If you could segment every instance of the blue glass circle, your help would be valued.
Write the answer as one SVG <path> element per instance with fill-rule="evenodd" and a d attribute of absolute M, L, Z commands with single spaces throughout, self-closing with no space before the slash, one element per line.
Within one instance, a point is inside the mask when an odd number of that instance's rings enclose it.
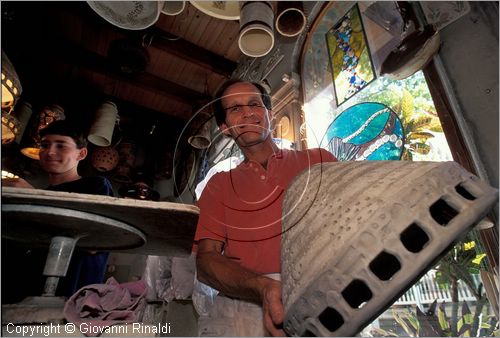
<path fill-rule="evenodd" d="M 331 123 L 326 132 L 326 138 L 330 152 L 341 161 L 354 160 L 397 160 L 401 158 L 404 147 L 404 131 L 400 120 L 395 112 L 389 107 L 381 103 L 369 102 L 354 105 L 344 111 Z"/>

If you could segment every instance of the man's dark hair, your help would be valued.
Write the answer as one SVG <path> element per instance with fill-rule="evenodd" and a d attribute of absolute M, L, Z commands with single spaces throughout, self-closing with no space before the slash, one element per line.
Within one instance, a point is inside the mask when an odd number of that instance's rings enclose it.
<path fill-rule="evenodd" d="M 214 113 L 216 120 L 218 126 L 225 122 L 226 113 L 222 104 L 221 98 L 223 97 L 224 93 L 228 88 L 234 84 L 239 83 L 247 83 L 251 84 L 257 88 L 261 94 L 261 98 L 265 107 L 269 110 L 272 108 L 271 103 L 271 98 L 269 94 L 263 86 L 258 83 L 247 81 L 240 79 L 230 79 L 221 85 L 217 91 L 215 95 L 213 103 L 213 107 Z"/>
<path fill-rule="evenodd" d="M 67 120 L 59 120 L 51 123 L 46 127 L 39 131 L 40 139 L 47 135 L 58 135 L 71 137 L 75 142 L 78 149 L 87 147 L 87 140 L 83 132 L 73 123 Z"/>

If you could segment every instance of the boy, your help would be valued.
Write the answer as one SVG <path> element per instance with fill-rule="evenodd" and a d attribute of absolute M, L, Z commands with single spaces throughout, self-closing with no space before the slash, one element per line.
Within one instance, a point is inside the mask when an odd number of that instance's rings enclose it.
<path fill-rule="evenodd" d="M 99 176 L 93 177 L 81 177 L 78 172 L 78 165 L 88 154 L 86 137 L 68 120 L 60 120 L 52 123 L 40 131 L 41 144 L 40 153 L 40 166 L 48 175 L 49 185 L 46 190 L 113 196 L 113 189 L 108 179 Z M 20 290 L 26 296 L 40 296 L 44 281 L 41 272 L 44 266 L 47 250 L 41 250 L 29 248 L 23 248 L 20 254 L 21 262 L 6 261 L 6 252 L 13 258 L 12 251 L 20 251 L 19 245 L 6 240 L 2 239 L 3 262 L 2 267 L 4 275 L 16 276 L 17 280 L 4 278 L 3 282 L 8 283 L 13 282 L 12 287 L 3 287 L 10 290 L 3 293 L 4 298 L 11 302 L 19 301 L 19 295 L 12 294 L 12 290 Z M 57 294 L 69 297 L 81 287 L 91 284 L 103 282 L 109 252 L 90 252 L 75 250 L 68 271 L 66 278 L 61 280 Z M 35 188 L 22 178 L 2 179 L 2 185 L 24 188 Z"/>

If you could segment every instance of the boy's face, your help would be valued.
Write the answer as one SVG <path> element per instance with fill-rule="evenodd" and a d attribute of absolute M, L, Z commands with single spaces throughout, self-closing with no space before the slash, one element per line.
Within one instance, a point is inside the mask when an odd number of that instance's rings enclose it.
<path fill-rule="evenodd" d="M 220 128 L 223 133 L 234 138 L 237 144 L 241 147 L 249 146 L 260 143 L 269 137 L 271 132 L 270 127 L 270 121 L 272 113 L 263 104 L 260 91 L 253 85 L 249 83 L 242 82 L 231 85 L 224 93 L 223 97 L 221 98 L 222 106 L 225 110 L 225 123 L 221 124 Z"/>
<path fill-rule="evenodd" d="M 70 136 L 54 135 L 46 135 L 41 139 L 40 162 L 41 167 L 49 174 L 60 174 L 65 173 L 75 168 L 77 168 L 79 161 L 83 160 L 87 155 L 87 148 L 78 149 L 74 140 Z"/>

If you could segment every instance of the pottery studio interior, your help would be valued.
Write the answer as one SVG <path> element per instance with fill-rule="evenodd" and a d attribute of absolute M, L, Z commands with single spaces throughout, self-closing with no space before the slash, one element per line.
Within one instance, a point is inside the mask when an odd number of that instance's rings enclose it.
<path fill-rule="evenodd" d="M 370 337 L 401 336 L 468 337 L 499 336 L 499 247 L 498 224 L 499 120 L 498 1 L 1 1 L 2 94 L 1 301 L 2 336 L 355 336 Z"/>

